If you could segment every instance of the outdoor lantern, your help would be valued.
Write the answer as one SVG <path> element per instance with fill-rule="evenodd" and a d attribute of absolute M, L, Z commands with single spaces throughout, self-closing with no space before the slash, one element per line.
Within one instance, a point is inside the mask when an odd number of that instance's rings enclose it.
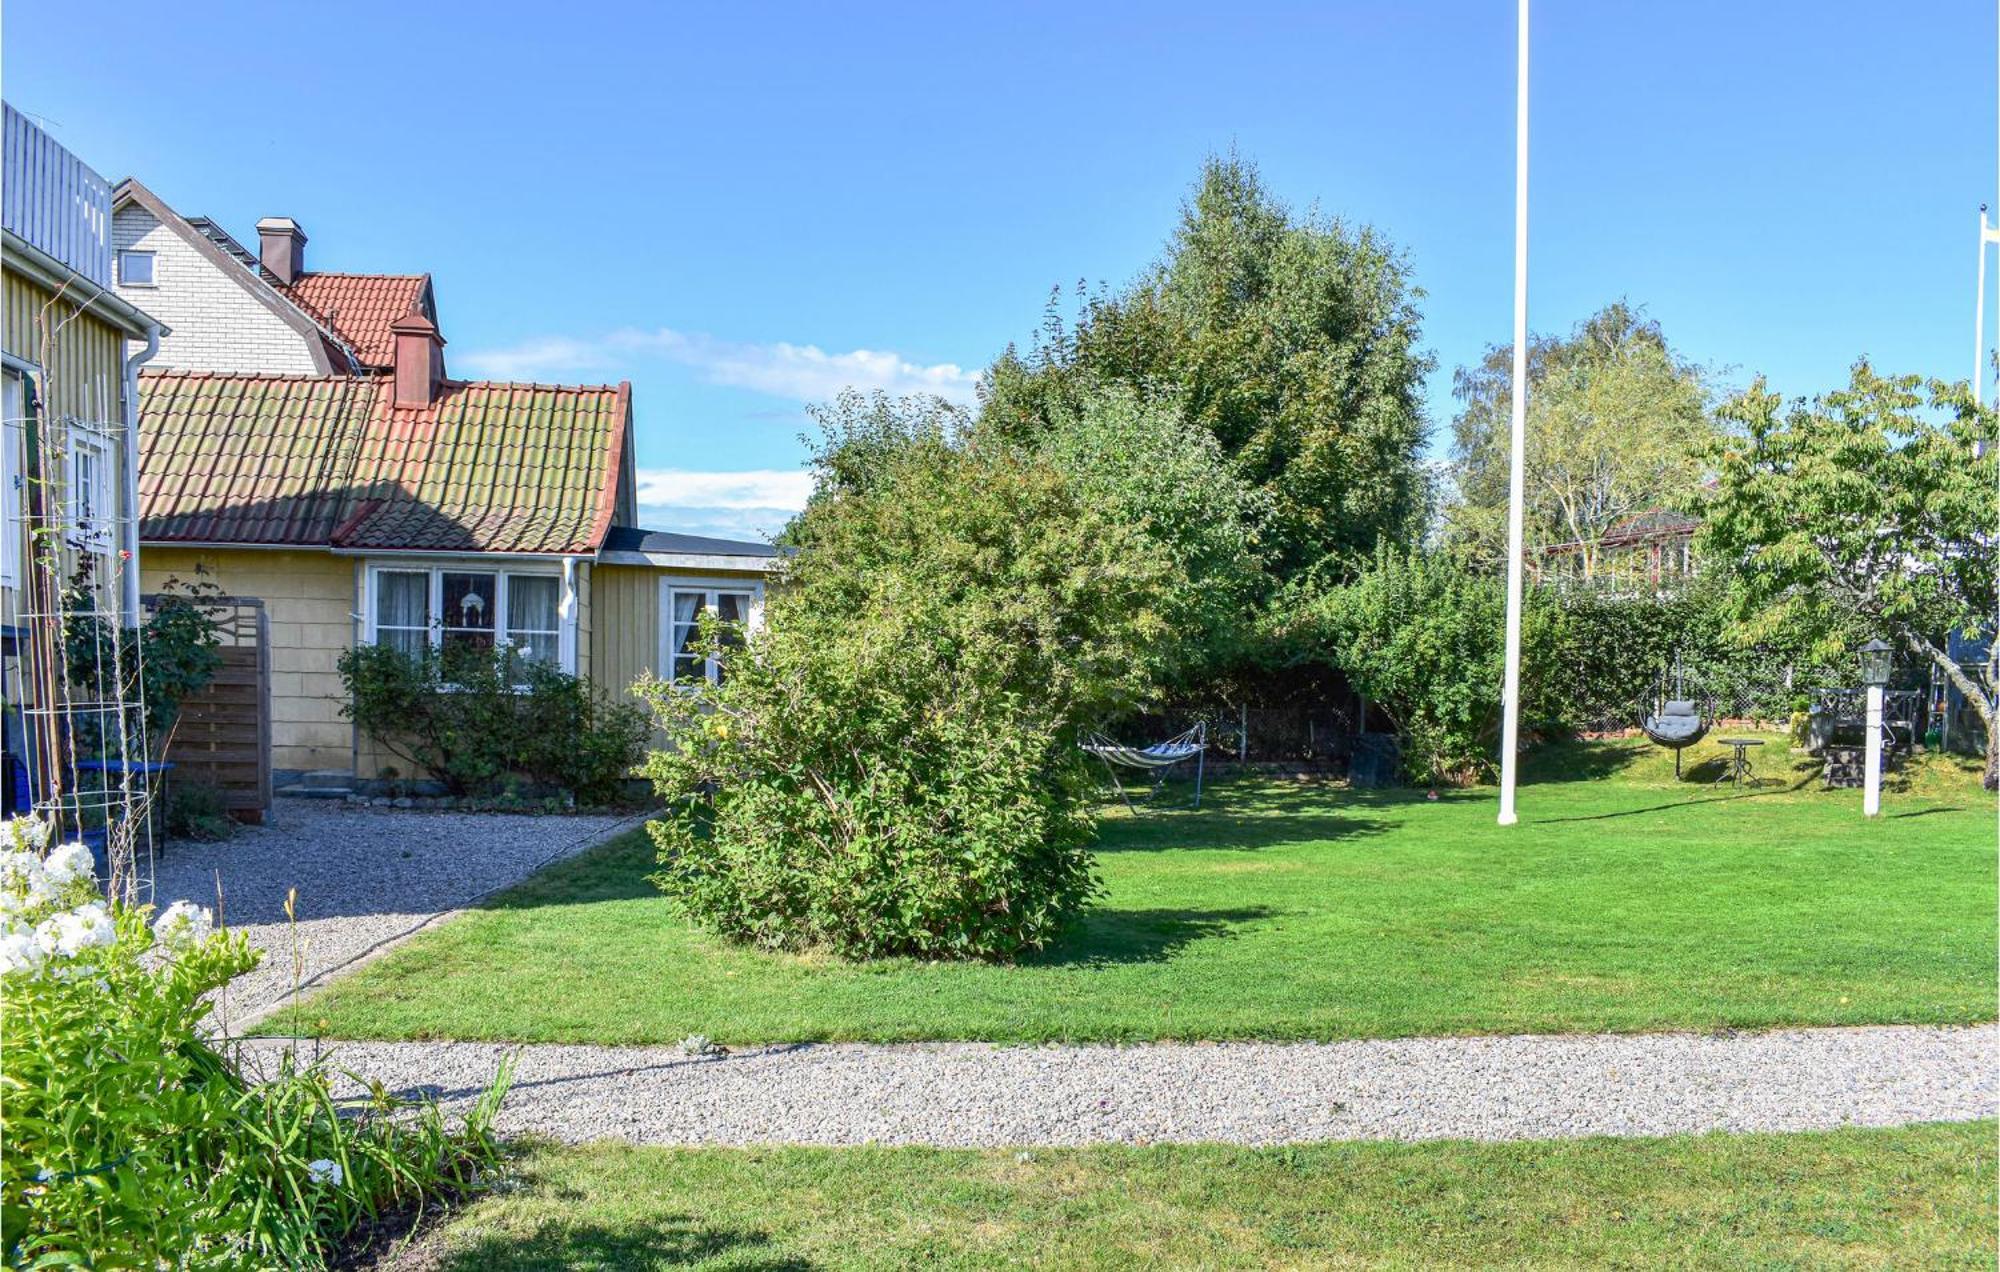
<path fill-rule="evenodd" d="M 1877 637 L 1862 645 L 1858 651 L 1859 655 L 1862 681 L 1869 686 L 1886 686 L 1890 678 L 1894 648 L 1888 643 Z"/>

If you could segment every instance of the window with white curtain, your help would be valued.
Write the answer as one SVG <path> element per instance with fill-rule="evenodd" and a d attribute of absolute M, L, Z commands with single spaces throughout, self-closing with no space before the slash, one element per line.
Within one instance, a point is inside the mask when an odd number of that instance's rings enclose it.
<path fill-rule="evenodd" d="M 372 611 L 375 617 L 375 643 L 411 652 L 419 651 L 431 643 L 430 585 L 431 577 L 428 571 L 380 570 L 375 575 L 375 597 Z"/>
<path fill-rule="evenodd" d="M 720 636 L 722 645 L 740 644 L 743 632 L 753 623 L 755 591 L 748 589 L 673 586 L 669 587 L 667 645 L 671 659 L 671 678 L 677 681 L 703 679 L 719 683 L 723 675 L 722 660 L 704 648 L 700 631 L 702 615 L 712 613 L 722 626 Z"/>
<path fill-rule="evenodd" d="M 484 649 L 511 648 L 518 656 L 556 666 L 561 664 L 560 576 L 546 571 L 384 566 L 373 569 L 370 612 L 374 643 L 415 651 L 427 647 Z"/>

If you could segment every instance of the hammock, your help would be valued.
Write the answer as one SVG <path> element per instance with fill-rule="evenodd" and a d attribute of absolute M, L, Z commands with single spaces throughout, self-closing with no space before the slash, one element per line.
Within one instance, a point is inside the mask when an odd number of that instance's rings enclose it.
<path fill-rule="evenodd" d="M 1129 809 L 1133 808 L 1131 801 L 1118 777 L 1114 766 L 1140 770 L 1153 775 L 1153 791 L 1157 794 L 1170 767 L 1193 758 L 1197 763 L 1196 784 L 1193 807 L 1199 808 L 1205 767 L 1206 729 L 1205 721 L 1165 741 L 1144 747 L 1126 747 L 1099 733 L 1092 733 L 1080 742 L 1080 748 L 1103 762 L 1118 793 Z"/>

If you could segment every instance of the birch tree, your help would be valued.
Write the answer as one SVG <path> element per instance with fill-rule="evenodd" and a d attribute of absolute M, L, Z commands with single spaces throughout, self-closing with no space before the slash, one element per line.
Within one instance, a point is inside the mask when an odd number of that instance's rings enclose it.
<path fill-rule="evenodd" d="M 1690 510 L 1715 434 L 1704 372 L 1673 354 L 1658 325 L 1620 301 L 1579 324 L 1568 337 L 1535 339 L 1529 357 L 1530 396 L 1526 458 L 1527 539 L 1531 549 L 1574 543 L 1586 576 L 1596 572 L 1602 538 L 1624 519 L 1652 509 Z M 1475 561 L 1497 563 L 1504 553 L 1510 438 L 1512 346 L 1491 348 L 1478 367 L 1457 372 L 1453 390 L 1464 406 L 1454 422 L 1453 461 L 1459 501 L 1447 510 L 1447 537 Z"/>

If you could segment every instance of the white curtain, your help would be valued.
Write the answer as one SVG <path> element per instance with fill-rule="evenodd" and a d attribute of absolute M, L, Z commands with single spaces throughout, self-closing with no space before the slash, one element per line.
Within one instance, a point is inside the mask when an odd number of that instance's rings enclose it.
<path fill-rule="evenodd" d="M 672 674 L 675 678 L 704 675 L 705 658 L 695 649 L 699 635 L 698 619 L 705 606 L 705 594 L 698 592 L 677 592 L 672 595 L 673 612 L 672 617 L 671 647 L 674 653 Z"/>
<path fill-rule="evenodd" d="M 376 617 L 378 642 L 384 645 L 414 651 L 429 643 L 429 577 L 428 573 L 384 571 L 377 575 Z"/>
<path fill-rule="evenodd" d="M 558 614 L 560 579 L 550 576 L 509 574 L 506 625 L 510 642 L 523 656 L 553 664 L 559 660 L 559 619 Z"/>

